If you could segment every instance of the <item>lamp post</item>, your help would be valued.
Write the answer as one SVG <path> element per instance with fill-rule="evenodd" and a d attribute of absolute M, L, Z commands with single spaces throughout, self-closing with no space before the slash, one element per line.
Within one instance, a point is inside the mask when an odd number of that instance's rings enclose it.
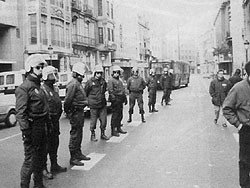
<path fill-rule="evenodd" d="M 52 58 L 53 52 L 53 48 L 50 44 L 48 48 L 48 49 L 50 57 L 50 64 L 52 67 Z"/>
<path fill-rule="evenodd" d="M 250 44 L 248 40 L 245 40 L 244 45 L 246 52 L 246 64 L 248 61 L 248 52 L 249 44 Z M 245 75 L 243 74 L 244 72 L 244 64 L 242 67 L 242 75 Z"/>

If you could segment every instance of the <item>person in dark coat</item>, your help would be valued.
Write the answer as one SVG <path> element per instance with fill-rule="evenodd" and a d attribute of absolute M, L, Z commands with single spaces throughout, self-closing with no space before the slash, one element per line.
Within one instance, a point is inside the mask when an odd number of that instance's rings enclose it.
<path fill-rule="evenodd" d="M 236 83 L 237 83 L 243 80 L 240 76 L 241 76 L 241 70 L 240 69 L 236 69 L 236 70 L 233 76 L 229 78 L 229 80 L 231 83 L 232 88 Z"/>
<path fill-rule="evenodd" d="M 66 95 L 64 103 L 64 110 L 69 118 L 70 120 L 71 127 L 70 134 L 69 146 L 70 156 L 70 164 L 73 165 L 79 166 L 83 166 L 85 164 L 81 161 L 84 160 L 90 160 L 90 157 L 85 156 L 82 152 L 81 149 L 81 145 L 83 137 L 84 115 L 84 109 L 87 105 L 88 104 L 86 94 L 82 85 L 82 81 L 84 77 L 85 73 L 85 66 L 83 63 L 79 62 L 75 64 L 74 64 L 72 69 L 73 75 L 73 77 L 71 81 L 67 84 L 66 89 Z"/>
<path fill-rule="evenodd" d="M 98 118 L 100 121 L 101 136 L 99 137 L 103 140 L 109 140 L 109 139 L 105 134 L 106 127 L 107 123 L 107 102 L 105 97 L 105 93 L 107 89 L 107 84 L 105 80 L 102 76 L 103 76 L 103 67 L 100 65 L 96 65 L 93 72 L 94 76 L 92 77 L 86 82 L 85 89 L 88 100 L 88 105 L 90 109 L 90 119 L 91 117 L 90 127 L 91 135 L 90 140 L 95 142 L 97 141 L 95 133 L 95 131 Z"/>
<path fill-rule="evenodd" d="M 159 112 L 158 111 L 155 107 L 156 100 L 157 84 L 157 80 L 155 76 L 155 69 L 150 69 L 150 75 L 148 79 L 147 80 L 146 84 L 148 88 L 148 101 L 149 113 L 155 112 Z"/>
<path fill-rule="evenodd" d="M 215 79 L 211 81 L 209 89 L 210 96 L 212 97 L 212 104 L 214 105 L 215 115 L 214 123 L 217 124 L 222 106 L 225 99 L 231 87 L 231 83 L 226 79 L 225 79 L 223 74 L 224 72 L 223 70 L 219 70 Z M 222 126 L 226 127 L 227 125 L 224 119 L 223 120 Z"/>
<path fill-rule="evenodd" d="M 49 117 L 48 106 L 45 93 L 41 88 L 42 69 L 46 65 L 46 61 L 44 59 L 41 54 L 34 54 L 29 56 L 25 62 L 25 69 L 27 73 L 27 77 L 23 83 L 17 88 L 15 92 L 16 100 L 16 117 L 21 129 L 24 149 L 24 154 L 25 158 L 20 172 L 21 178 L 21 182 L 20 184 L 21 188 L 29 188 L 30 180 L 33 172 L 34 188 L 44 188 L 43 179 L 43 175 L 42 173 L 46 159 L 46 142 L 47 138 L 46 127 L 49 122 Z"/>
<path fill-rule="evenodd" d="M 247 78 L 242 81 L 238 83 L 231 89 L 226 98 L 223 105 L 223 114 L 228 121 L 230 123 L 235 126 L 238 130 L 239 136 L 239 181 L 241 188 L 250 188 L 250 174 L 249 176 L 250 170 L 250 118 L 249 120 L 250 110 L 249 106 L 250 102 L 250 61 L 245 65 L 245 69 L 247 73 Z"/>
<path fill-rule="evenodd" d="M 163 70 L 163 73 L 160 78 L 160 84 L 163 91 L 163 95 L 162 97 L 161 104 L 162 106 L 164 101 L 165 103 L 165 105 L 170 105 L 170 96 L 172 89 L 172 76 L 169 72 L 167 67 L 166 66 Z"/>

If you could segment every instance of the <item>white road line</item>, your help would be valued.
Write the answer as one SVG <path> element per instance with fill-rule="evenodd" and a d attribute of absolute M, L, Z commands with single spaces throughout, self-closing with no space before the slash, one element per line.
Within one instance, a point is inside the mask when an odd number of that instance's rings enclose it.
<path fill-rule="evenodd" d="M 113 136 L 107 141 L 105 142 L 114 143 L 120 143 L 126 136 L 127 138 L 128 133 L 126 134 L 120 134 L 120 136 L 118 137 Z"/>
<path fill-rule="evenodd" d="M 239 143 L 239 134 L 237 133 L 233 133 L 233 135 L 237 143 Z"/>
<path fill-rule="evenodd" d="M 17 136 L 21 135 L 21 133 L 19 133 L 8 137 L 6 137 L 2 139 L 0 139 L 0 142 L 4 141 Z"/>
<path fill-rule="evenodd" d="M 84 164 L 84 166 L 74 166 L 70 169 L 74 170 L 78 170 L 87 171 L 91 169 L 93 167 L 101 160 L 105 157 L 106 154 L 95 153 L 91 153 L 87 156 L 91 158 L 91 160 L 87 161 L 82 160 L 81 162 L 85 163 Z"/>
<path fill-rule="evenodd" d="M 141 124 L 141 121 L 132 121 L 132 122 L 127 124 L 127 126 L 136 126 L 136 127 Z"/>

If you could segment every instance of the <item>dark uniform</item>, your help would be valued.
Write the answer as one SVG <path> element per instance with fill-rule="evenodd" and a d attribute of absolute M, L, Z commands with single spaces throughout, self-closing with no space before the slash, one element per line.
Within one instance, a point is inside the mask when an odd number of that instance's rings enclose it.
<path fill-rule="evenodd" d="M 143 107 L 143 90 L 145 89 L 146 85 L 146 84 L 143 78 L 142 77 L 133 75 L 133 76 L 130 77 L 127 82 L 127 88 L 129 92 L 129 115 L 131 116 L 133 114 L 133 110 L 136 100 L 137 100 L 138 105 L 139 109 L 139 113 L 142 115 L 145 113 Z M 142 117 L 143 117 L 142 119 L 145 121 L 143 115 Z"/>
<path fill-rule="evenodd" d="M 122 82 L 119 78 L 111 78 L 108 83 L 109 98 L 111 102 L 112 112 L 111 122 L 111 126 L 112 132 L 121 130 L 121 122 L 123 118 L 123 103 L 127 104 L 127 99 L 125 93 L 125 89 Z"/>
<path fill-rule="evenodd" d="M 157 81 L 156 77 L 151 75 L 148 79 L 146 83 L 146 84 L 148 88 L 148 95 L 149 101 L 148 99 L 149 112 L 154 111 L 156 111 L 155 107 L 156 99 L 157 85 Z"/>
<path fill-rule="evenodd" d="M 49 112 L 51 120 L 51 123 L 49 127 L 48 128 L 48 153 L 50 158 L 51 164 L 51 170 L 52 172 L 58 170 L 59 168 L 57 161 L 57 153 L 59 145 L 59 134 L 60 136 L 59 119 L 60 119 L 62 112 L 62 105 L 61 100 L 58 93 L 56 92 L 54 87 L 53 86 L 53 85 L 46 84 L 46 80 L 42 88 L 43 88 L 46 94 L 49 106 Z M 64 168 L 64 171 L 66 171 L 66 168 Z M 61 170 L 63 170 L 61 166 Z"/>
<path fill-rule="evenodd" d="M 85 88 L 86 94 L 88 98 L 88 104 L 90 109 L 91 119 L 90 126 L 90 130 L 92 133 L 92 139 L 96 128 L 97 120 L 98 119 L 100 120 L 101 138 L 105 139 L 106 140 L 107 139 L 104 133 L 106 129 L 107 121 L 107 102 L 105 97 L 105 93 L 107 89 L 107 85 L 106 81 L 102 78 L 98 79 L 94 77 L 91 77 L 86 83 Z M 96 141 L 95 137 L 93 141 Z"/>
<path fill-rule="evenodd" d="M 24 153 L 25 157 L 24 162 L 21 169 L 21 188 L 28 188 L 29 186 L 31 175 L 33 172 L 34 184 L 35 187 L 43 187 L 43 177 L 42 172 L 46 158 L 46 125 L 49 120 L 48 107 L 46 99 L 46 95 L 40 86 L 40 78 L 34 77 L 32 75 L 28 75 L 26 81 L 17 88 L 15 93 L 16 97 L 16 117 L 21 129 L 23 137 Z"/>
<path fill-rule="evenodd" d="M 163 74 L 160 78 L 160 83 L 161 87 L 163 90 L 162 102 L 161 103 L 163 106 L 163 100 L 167 106 L 167 104 L 168 104 L 170 100 L 170 96 L 172 88 L 172 77 L 169 73 L 167 74 Z"/>
<path fill-rule="evenodd" d="M 74 78 L 67 84 L 66 89 L 66 95 L 64 105 L 65 112 L 67 113 L 70 119 L 71 128 L 70 132 L 69 149 L 71 155 L 71 159 L 70 160 L 71 164 L 77 163 L 77 161 L 81 159 L 81 145 L 83 136 L 84 116 L 84 109 L 87 104 L 87 98 L 83 87 L 81 83 L 75 78 Z"/>

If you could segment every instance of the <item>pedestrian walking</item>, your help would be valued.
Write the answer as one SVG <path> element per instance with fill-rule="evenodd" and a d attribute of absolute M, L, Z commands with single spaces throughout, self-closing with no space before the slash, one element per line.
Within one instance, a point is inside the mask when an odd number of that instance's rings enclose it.
<path fill-rule="evenodd" d="M 136 100 L 137 101 L 139 109 L 139 114 L 141 114 L 141 120 L 144 124 L 146 122 L 144 116 L 143 101 L 143 91 L 146 87 L 146 83 L 143 78 L 139 76 L 139 70 L 137 67 L 133 67 L 132 72 L 132 76 L 128 79 L 127 84 L 127 88 L 129 92 L 129 118 L 127 122 L 129 123 L 133 121 L 132 120 L 133 109 L 135 105 Z"/>
<path fill-rule="evenodd" d="M 149 113 L 155 112 L 159 112 L 158 111 L 155 107 L 156 100 L 157 84 L 157 80 L 155 76 L 155 69 L 150 69 L 149 75 L 150 75 L 148 79 L 147 80 L 146 84 L 148 88 L 148 101 Z"/>
<path fill-rule="evenodd" d="M 122 71 L 122 69 L 118 66 L 116 65 L 112 67 L 112 77 L 108 82 L 108 87 L 109 97 L 111 104 L 112 111 L 111 124 L 111 136 L 115 136 L 119 137 L 119 133 L 122 134 L 126 134 L 127 132 L 121 129 L 122 126 L 121 122 L 123 118 L 123 104 L 127 105 L 127 100 L 124 86 L 120 78 Z"/>
<path fill-rule="evenodd" d="M 164 101 L 165 105 L 170 105 L 170 96 L 172 89 L 172 77 L 170 73 L 169 74 L 169 69 L 170 68 L 166 67 L 163 69 L 163 73 L 160 78 L 160 84 L 163 91 L 163 95 L 162 97 L 161 104 L 162 106 Z"/>
<path fill-rule="evenodd" d="M 67 84 L 66 89 L 66 94 L 64 104 L 64 110 L 69 118 L 70 120 L 71 127 L 70 134 L 69 146 L 70 156 L 70 164 L 73 165 L 79 166 L 83 166 L 84 164 L 81 160 L 90 160 L 90 157 L 85 156 L 82 152 L 81 149 L 81 145 L 83 137 L 84 117 L 84 109 L 87 105 L 87 99 L 86 94 L 83 87 L 81 83 L 85 75 L 85 66 L 83 63 L 79 62 L 75 64 L 74 63 L 72 70 L 72 75 L 73 77 L 71 81 Z"/>
<path fill-rule="evenodd" d="M 52 66 L 48 66 L 43 69 L 43 83 L 42 88 L 44 91 L 46 95 L 48 103 L 49 109 L 49 114 L 51 122 L 47 127 L 48 133 L 47 153 L 48 153 L 50 160 L 51 164 L 50 173 L 47 168 L 47 163 L 45 163 L 45 167 L 43 171 L 43 175 L 49 179 L 53 179 L 53 173 L 66 172 L 67 168 L 66 167 L 62 167 L 58 164 L 57 159 L 57 153 L 59 145 L 59 134 L 60 136 L 59 120 L 61 116 L 62 112 L 62 105 L 61 100 L 58 93 L 56 92 L 55 88 L 55 84 L 58 79 L 57 69 Z"/>
<path fill-rule="evenodd" d="M 223 114 L 228 121 L 238 129 L 239 137 L 239 181 L 241 188 L 250 188 L 250 175 L 249 177 L 250 169 L 250 122 L 249 118 L 250 110 L 249 106 L 250 102 L 250 61 L 244 66 L 247 74 L 247 78 L 240 82 L 235 85 L 230 91 L 224 102 L 223 107 Z"/>
<path fill-rule="evenodd" d="M 243 80 L 241 77 L 241 70 L 240 69 L 236 69 L 236 70 L 233 76 L 229 78 L 229 80 L 231 83 L 232 88 L 236 83 L 237 83 Z"/>
<path fill-rule="evenodd" d="M 86 83 L 85 88 L 86 94 L 88 98 L 88 103 L 90 110 L 90 126 L 91 136 L 90 140 L 95 142 L 99 140 L 96 137 L 95 132 L 97 121 L 98 118 L 100 122 L 101 135 L 100 138 L 103 140 L 109 140 L 109 139 L 105 134 L 106 127 L 107 121 L 107 102 L 105 97 L 105 93 L 107 89 L 107 84 L 103 77 L 103 67 L 100 65 L 96 65 L 93 72 L 94 76 L 89 79 Z"/>
<path fill-rule="evenodd" d="M 214 123 L 217 124 L 222 108 L 223 103 L 231 87 L 231 86 L 230 82 L 226 79 L 225 79 L 223 74 L 224 72 L 222 69 L 217 72 L 216 78 L 211 81 L 209 89 L 210 96 L 212 97 L 212 104 L 214 105 L 214 109 L 215 113 Z M 225 127 L 227 127 L 226 121 L 225 120 L 222 115 L 223 121 L 222 126 Z"/>
<path fill-rule="evenodd" d="M 34 54 L 29 56 L 25 62 L 25 69 L 27 73 L 27 76 L 23 83 L 17 88 L 15 92 L 16 100 L 16 117 L 21 129 L 24 149 L 24 154 L 25 158 L 20 172 L 21 178 L 21 182 L 20 184 L 21 188 L 29 188 L 30 180 L 33 172 L 34 188 L 44 188 L 42 170 L 43 172 L 44 165 L 46 158 L 46 127 L 49 121 L 49 116 L 47 103 L 46 96 L 44 92 L 41 88 L 42 70 L 46 64 L 46 62 L 41 54 Z"/>

